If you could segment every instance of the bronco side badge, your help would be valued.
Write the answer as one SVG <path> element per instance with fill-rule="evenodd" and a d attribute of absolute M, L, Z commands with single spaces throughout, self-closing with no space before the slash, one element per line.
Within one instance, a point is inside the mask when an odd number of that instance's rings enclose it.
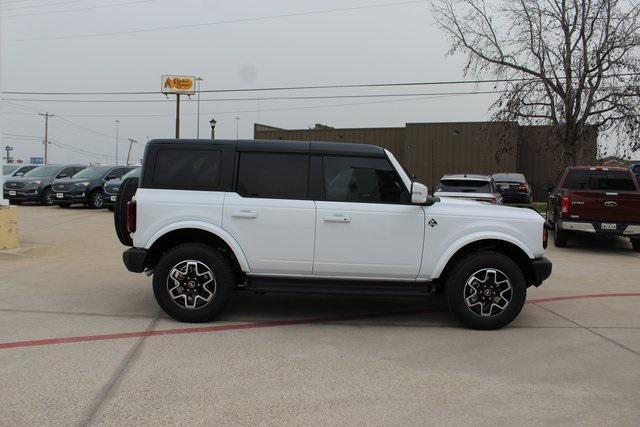
<path fill-rule="evenodd" d="M 433 227 L 437 225 L 438 225 L 437 221 L 432 218 L 432 219 L 429 220 L 428 223 L 429 226 Z"/>

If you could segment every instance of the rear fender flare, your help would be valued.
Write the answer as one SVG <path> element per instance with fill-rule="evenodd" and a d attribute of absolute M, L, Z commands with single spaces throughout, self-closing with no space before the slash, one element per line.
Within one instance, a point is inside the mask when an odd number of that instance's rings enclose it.
<path fill-rule="evenodd" d="M 166 234 L 173 231 L 181 229 L 198 229 L 215 235 L 224 241 L 232 250 L 243 272 L 248 273 L 251 271 L 246 257 L 238 242 L 228 233 L 218 226 L 208 223 L 200 221 L 181 221 L 164 227 L 157 231 L 147 242 L 144 249 L 150 249 L 156 241 Z"/>

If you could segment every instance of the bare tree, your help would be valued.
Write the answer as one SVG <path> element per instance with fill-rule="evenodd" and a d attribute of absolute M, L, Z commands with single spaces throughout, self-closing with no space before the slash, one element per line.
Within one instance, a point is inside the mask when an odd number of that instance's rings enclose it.
<path fill-rule="evenodd" d="M 640 148 L 640 3 L 635 0 L 496 0 L 488 3 L 483 0 L 434 0 L 432 7 L 437 22 L 452 40 L 449 54 L 466 53 L 465 74 L 480 78 L 496 78 L 496 87 L 504 91 L 492 107 L 495 120 L 515 120 L 524 124 L 550 124 L 558 134 L 564 163 L 575 163 L 582 139 L 589 128 L 596 127 L 598 132 L 611 131 L 616 137 L 616 152 L 629 152 Z"/>

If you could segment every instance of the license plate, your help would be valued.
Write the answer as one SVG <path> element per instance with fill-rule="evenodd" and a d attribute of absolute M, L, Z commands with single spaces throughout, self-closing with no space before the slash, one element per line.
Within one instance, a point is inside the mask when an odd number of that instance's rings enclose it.
<path fill-rule="evenodd" d="M 56 197 L 60 199 L 62 199 L 64 197 L 63 193 L 56 193 Z"/>
<path fill-rule="evenodd" d="M 16 191 L 9 191 L 9 195 L 12 196 L 16 196 Z"/>
<path fill-rule="evenodd" d="M 110 200 L 114 202 L 116 201 L 116 197 L 118 196 L 110 196 Z"/>
<path fill-rule="evenodd" d="M 601 223 L 601 229 L 606 230 L 616 230 L 617 228 L 617 224 L 613 223 Z"/>

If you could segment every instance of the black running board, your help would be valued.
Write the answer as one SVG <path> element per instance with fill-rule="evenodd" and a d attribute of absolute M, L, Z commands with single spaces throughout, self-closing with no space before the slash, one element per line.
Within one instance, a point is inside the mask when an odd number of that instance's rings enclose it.
<path fill-rule="evenodd" d="M 242 288 L 248 290 L 256 292 L 302 293 L 317 294 L 358 295 L 391 296 L 427 296 L 435 292 L 435 286 L 430 282 L 412 282 L 376 281 L 333 279 L 282 278 L 259 276 L 253 276 L 247 278 Z"/>

